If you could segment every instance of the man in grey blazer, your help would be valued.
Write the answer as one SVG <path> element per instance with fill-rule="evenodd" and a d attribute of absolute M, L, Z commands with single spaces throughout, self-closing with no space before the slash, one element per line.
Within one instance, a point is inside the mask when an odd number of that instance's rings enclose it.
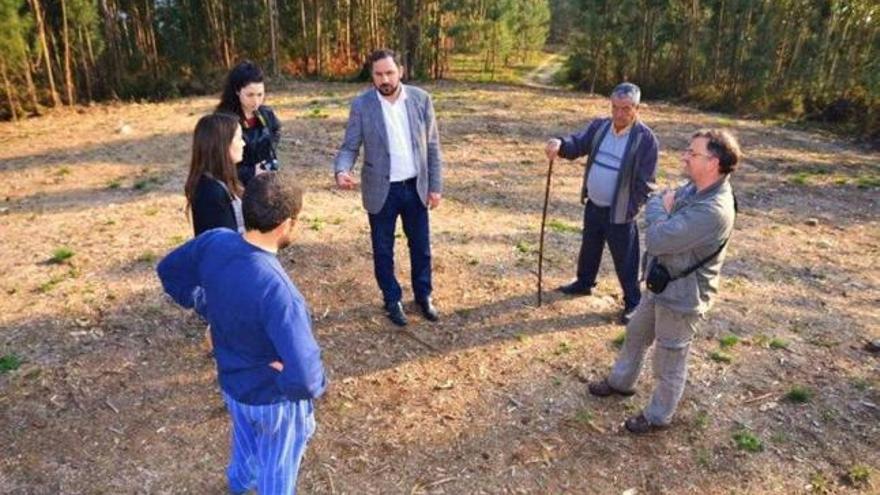
<path fill-rule="evenodd" d="M 432 302 L 430 230 L 428 210 L 440 206 L 442 190 L 442 160 L 437 126 L 431 96 L 422 89 L 400 83 L 402 68 L 394 51 L 384 49 L 373 52 L 367 59 L 374 87 L 356 97 L 352 104 L 343 142 L 334 161 L 335 182 L 341 189 L 354 189 L 357 185 L 351 175 L 362 143 L 364 148 L 361 191 L 363 204 L 369 215 L 375 275 L 382 294 L 387 315 L 392 322 L 400 326 L 406 325 L 407 321 L 401 302 L 402 292 L 394 273 L 394 235 L 397 217 L 401 217 L 410 253 L 412 287 L 416 301 L 424 317 L 432 322 L 438 320 L 438 313 Z"/>

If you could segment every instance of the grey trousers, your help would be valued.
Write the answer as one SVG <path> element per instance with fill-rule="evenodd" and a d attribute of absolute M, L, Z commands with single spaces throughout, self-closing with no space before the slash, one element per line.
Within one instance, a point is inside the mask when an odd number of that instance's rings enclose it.
<path fill-rule="evenodd" d="M 643 413 L 648 422 L 655 425 L 665 425 L 669 424 L 683 393 L 687 376 L 687 360 L 691 341 L 697 329 L 700 315 L 677 312 L 656 304 L 653 295 L 646 292 L 626 328 L 625 342 L 608 378 L 609 385 L 617 390 L 626 391 L 633 390 L 642 368 L 645 355 L 649 347 L 656 341 L 656 345 L 653 356 L 653 368 L 655 380 L 655 387 L 649 404 Z"/>

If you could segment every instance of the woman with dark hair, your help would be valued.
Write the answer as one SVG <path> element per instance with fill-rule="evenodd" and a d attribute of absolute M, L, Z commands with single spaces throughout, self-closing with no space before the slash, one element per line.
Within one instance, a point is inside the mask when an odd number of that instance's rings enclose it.
<path fill-rule="evenodd" d="M 219 227 L 225 227 L 241 232 L 245 231 L 241 205 L 241 197 L 243 190 L 236 173 L 236 163 L 241 162 L 245 145 L 242 136 L 242 131 L 237 119 L 233 115 L 222 113 L 203 116 L 198 122 L 194 132 L 190 168 L 184 191 L 187 201 L 187 211 L 191 211 L 194 230 L 196 236 L 207 230 Z"/>
<path fill-rule="evenodd" d="M 243 132 L 245 143 L 244 157 L 238 169 L 238 177 L 242 184 L 246 185 L 252 177 L 262 170 L 278 170 L 277 147 L 280 140 L 281 130 L 280 122 L 272 110 L 263 104 L 265 95 L 264 76 L 262 70 L 254 63 L 246 60 L 241 62 L 231 70 L 227 77 L 224 89 L 216 111 L 230 113 L 238 116 Z"/>

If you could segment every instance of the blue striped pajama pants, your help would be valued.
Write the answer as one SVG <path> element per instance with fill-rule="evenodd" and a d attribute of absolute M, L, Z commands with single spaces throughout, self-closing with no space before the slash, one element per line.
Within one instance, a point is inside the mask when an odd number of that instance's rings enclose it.
<path fill-rule="evenodd" d="M 289 401 L 265 405 L 250 405 L 239 402 L 224 392 L 222 394 L 232 421 L 231 442 L 231 456 L 227 472 L 229 488 L 232 493 L 243 493 L 256 488 L 258 495 L 295 495 L 298 470 L 308 442 L 316 428 L 312 400 Z"/>

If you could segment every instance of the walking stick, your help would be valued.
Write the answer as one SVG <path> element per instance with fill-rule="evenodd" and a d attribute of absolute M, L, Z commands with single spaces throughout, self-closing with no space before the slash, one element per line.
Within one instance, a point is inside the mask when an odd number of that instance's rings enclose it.
<path fill-rule="evenodd" d="M 538 280 L 537 295 L 538 307 L 542 306 L 542 289 L 543 267 L 544 240 L 545 234 L 545 228 L 548 206 L 552 173 L 554 160 L 550 158 L 549 162 L 546 182 L 540 234 L 538 269 Z"/>

